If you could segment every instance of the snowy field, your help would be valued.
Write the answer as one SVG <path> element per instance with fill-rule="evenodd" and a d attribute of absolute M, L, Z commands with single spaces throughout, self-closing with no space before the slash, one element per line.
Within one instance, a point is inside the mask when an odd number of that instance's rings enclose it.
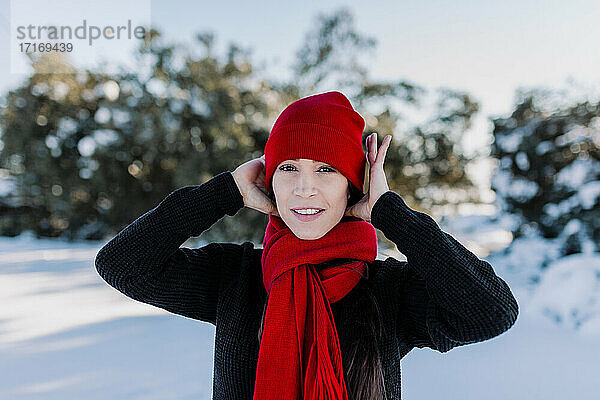
<path fill-rule="evenodd" d="M 212 388 L 212 364 L 214 327 L 129 299 L 105 283 L 95 271 L 93 260 L 102 243 L 69 244 L 54 240 L 36 240 L 27 234 L 14 239 L 0 238 L 0 400 L 134 399 L 210 399 Z M 559 260 L 553 260 L 553 242 L 532 238 L 513 243 L 514 251 L 503 255 L 500 250 L 510 242 L 510 234 L 483 215 L 470 215 L 441 226 L 483 259 L 489 260 L 498 275 L 508 282 L 519 303 L 520 315 L 512 329 L 489 341 L 456 348 L 444 354 L 428 349 L 414 349 L 402 362 L 402 393 L 404 399 L 487 400 L 525 399 L 562 400 L 571 396 L 580 400 L 600 399 L 597 381 L 600 373 L 600 254 L 573 255 Z"/>

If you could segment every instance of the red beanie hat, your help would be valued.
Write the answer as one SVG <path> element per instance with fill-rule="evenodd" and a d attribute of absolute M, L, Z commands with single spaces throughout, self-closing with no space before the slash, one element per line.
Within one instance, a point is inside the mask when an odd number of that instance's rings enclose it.
<path fill-rule="evenodd" d="M 353 108 L 348 99 L 341 93 L 337 91 L 333 91 L 301 98 L 292 103 L 284 109 L 275 122 L 265 146 L 265 185 L 268 191 L 272 191 L 271 180 L 275 168 L 283 161 L 290 159 L 311 159 L 329 164 L 338 170 L 357 188 L 362 192 L 363 190 L 366 160 L 362 145 L 362 137 L 365 121 Z"/>

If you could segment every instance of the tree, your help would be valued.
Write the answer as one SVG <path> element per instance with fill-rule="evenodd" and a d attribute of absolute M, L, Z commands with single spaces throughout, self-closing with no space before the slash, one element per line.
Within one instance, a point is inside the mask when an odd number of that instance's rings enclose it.
<path fill-rule="evenodd" d="M 498 161 L 498 168 L 492 180 L 492 189 L 496 192 L 498 205 L 502 211 L 516 217 L 513 232 L 516 238 L 532 232 L 538 232 L 542 237 L 559 239 L 562 255 L 598 250 L 600 241 L 600 162 L 600 104 L 585 101 L 569 106 L 555 108 L 539 107 L 548 95 L 547 91 L 531 90 L 520 95 L 524 98 L 515 108 L 510 117 L 494 119 L 492 154 Z"/>
<path fill-rule="evenodd" d="M 2 234 L 15 234 L 23 229 L 31 229 L 41 236 L 63 236 L 68 239 L 98 239 L 115 234 L 136 218 L 155 206 L 173 190 L 186 185 L 197 185 L 262 153 L 273 123 L 285 106 L 302 96 L 322 90 L 343 90 L 367 121 L 364 137 L 372 131 L 395 134 L 385 167 L 391 188 L 399 192 L 415 207 L 428 208 L 450 202 L 467 201 L 468 197 L 445 196 L 451 190 L 465 191 L 473 186 L 463 170 L 470 158 L 463 155 L 459 142 L 479 106 L 468 94 L 448 89 L 439 90 L 437 108 L 431 118 L 423 124 L 405 128 L 398 106 L 418 107 L 425 94 L 424 89 L 408 81 L 378 81 L 371 79 L 359 61 L 352 62 L 354 53 L 366 54 L 375 41 L 355 32 L 350 13 L 343 9 L 329 16 L 320 16 L 318 25 L 298 54 L 296 73 L 291 82 L 271 82 L 261 78 L 260 71 L 255 70 L 247 52 L 232 43 L 224 56 L 215 55 L 213 33 L 200 33 L 194 38 L 201 55 L 197 56 L 183 46 L 164 43 L 160 33 L 153 28 L 134 54 L 139 66 L 134 73 L 122 71 L 114 75 L 98 70 L 72 70 L 67 74 L 45 74 L 37 71 L 21 86 L 9 92 L 1 112 L 0 130 L 4 147 L 0 153 L 0 163 L 16 180 L 20 208 L 0 208 L 5 216 L 11 214 L 11 223 L 0 227 Z M 268 216 L 243 208 L 235 219 L 223 218 L 201 237 L 208 241 L 262 241 L 264 230 L 254 228 L 266 226 Z M 55 67 L 69 72 L 69 66 L 64 60 L 43 57 L 32 64 L 55 62 Z M 324 89 L 334 77 L 339 78 L 332 88 Z"/>
<path fill-rule="evenodd" d="M 96 71 L 75 71 L 71 74 L 50 74 L 34 73 L 23 86 L 8 93 L 5 107 L 2 111 L 3 148 L 0 161 L 17 179 L 20 202 L 29 206 L 27 213 L 19 215 L 21 229 L 31 229 L 41 236 L 64 236 L 69 239 L 97 239 L 120 230 L 135 218 L 156 205 L 170 192 L 181 186 L 199 184 L 253 156 L 258 158 L 268 136 L 268 101 L 274 91 L 254 76 L 250 62 L 233 46 L 224 61 L 212 56 L 213 37 L 207 33 L 196 37 L 206 55 L 196 60 L 182 48 L 162 44 L 159 33 L 154 31 L 152 37 L 139 48 L 140 72 L 146 59 L 152 60 L 149 73 L 122 73 L 112 76 Z M 243 232 L 257 225 L 255 220 L 265 217 L 246 211 L 247 224 L 234 224 L 226 220 L 206 235 L 224 236 L 226 232 L 257 239 L 257 232 Z M 33 65 L 48 61 L 43 57 Z"/>

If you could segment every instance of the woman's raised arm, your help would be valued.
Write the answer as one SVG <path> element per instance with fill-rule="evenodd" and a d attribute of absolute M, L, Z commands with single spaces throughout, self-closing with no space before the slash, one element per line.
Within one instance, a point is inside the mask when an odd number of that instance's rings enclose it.
<path fill-rule="evenodd" d="M 242 252 L 241 245 L 230 243 L 212 243 L 197 249 L 179 248 L 189 237 L 198 236 L 226 214 L 232 216 L 245 205 L 231 172 L 225 171 L 200 185 L 186 186 L 173 191 L 155 207 L 136 219 L 100 249 L 95 259 L 95 267 L 102 278 L 111 286 L 133 299 L 159 307 L 174 313 L 215 324 L 215 316 L 219 285 L 223 275 L 240 263 Z"/>
<path fill-rule="evenodd" d="M 389 281 L 394 285 L 393 291 L 398 297 L 398 334 L 415 347 L 428 347 L 445 353 L 455 346 L 483 341 L 494 337 L 509 329 L 516 321 L 518 313 L 518 304 L 506 282 L 496 274 L 488 262 L 480 259 L 449 234 L 441 230 L 437 223 L 428 215 L 412 209 L 406 205 L 401 196 L 390 190 L 382 195 L 375 204 L 372 211 L 372 223 L 397 245 L 399 251 L 406 255 L 408 261 L 404 268 L 394 268 L 398 275 Z"/>

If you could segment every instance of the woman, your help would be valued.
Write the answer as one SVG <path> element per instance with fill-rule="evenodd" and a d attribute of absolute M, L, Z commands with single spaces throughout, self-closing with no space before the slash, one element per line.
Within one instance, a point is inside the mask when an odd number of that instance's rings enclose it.
<path fill-rule="evenodd" d="M 438 226 L 432 218 L 407 206 L 398 194 L 389 190 L 382 165 L 392 136 L 387 136 L 379 150 L 375 134 L 367 138 L 367 158 L 362 151 L 363 120 L 343 94 L 334 91 L 306 97 L 292 103 L 280 114 L 271 131 L 263 157 L 246 162 L 232 172 L 226 171 L 199 186 L 186 186 L 172 192 L 159 205 L 134 221 L 101 249 L 95 261 L 99 274 L 111 285 L 131 298 L 216 326 L 213 393 L 214 399 L 400 399 L 400 361 L 413 347 L 427 347 L 444 353 L 457 346 L 488 340 L 508 330 L 516 321 L 519 307 L 507 284 L 497 276 L 488 262 L 481 260 Z M 212 243 L 197 249 L 179 247 L 191 236 L 198 236 L 226 214 L 233 217 L 244 205 L 270 215 L 261 249 L 250 243 Z M 377 261 L 377 227 L 408 257 L 405 263 L 390 257 Z M 365 195 L 362 191 L 367 160 L 370 166 L 369 187 Z"/>

